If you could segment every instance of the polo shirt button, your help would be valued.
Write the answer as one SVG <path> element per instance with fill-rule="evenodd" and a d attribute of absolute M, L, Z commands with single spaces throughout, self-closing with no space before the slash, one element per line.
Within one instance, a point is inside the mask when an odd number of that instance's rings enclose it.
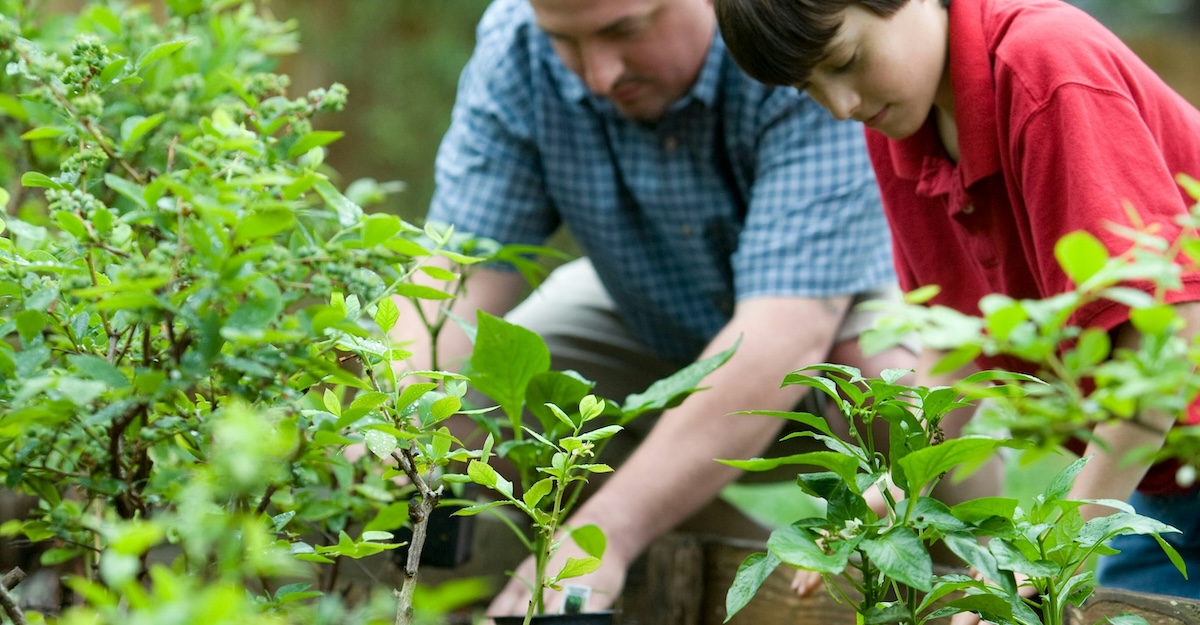
<path fill-rule="evenodd" d="M 691 237 L 693 232 L 691 224 L 684 224 L 681 229 L 681 231 L 684 237 Z"/>
<path fill-rule="evenodd" d="M 967 204 L 962 209 L 962 213 L 969 215 L 974 213 L 975 209 L 972 204 Z"/>
<path fill-rule="evenodd" d="M 675 137 L 671 136 L 672 137 L 666 137 L 663 141 L 662 146 L 664 150 L 670 152 L 675 150 L 678 145 L 678 141 Z"/>

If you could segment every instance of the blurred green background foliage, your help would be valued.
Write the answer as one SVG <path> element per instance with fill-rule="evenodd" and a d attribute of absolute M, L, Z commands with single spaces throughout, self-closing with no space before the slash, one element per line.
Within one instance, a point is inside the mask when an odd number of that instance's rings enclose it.
<path fill-rule="evenodd" d="M 448 125 L 458 77 L 473 48 L 475 26 L 490 0 L 262 0 L 262 5 L 279 17 L 298 21 L 301 51 L 286 61 L 280 72 L 291 75 L 293 95 L 337 81 L 349 86 L 350 96 L 345 112 L 320 120 L 347 135 L 329 147 L 328 161 L 343 177 L 341 184 L 364 176 L 381 181 L 404 181 L 407 190 L 389 197 L 384 208 L 409 220 L 420 220 L 433 192 L 433 162 L 440 139 Z M 1200 20 L 1200 0 L 1068 0 L 1092 14 L 1124 38 L 1141 57 L 1190 102 L 1200 106 L 1200 101 Z M 49 0 L 50 8 L 69 13 L 79 0 Z"/>

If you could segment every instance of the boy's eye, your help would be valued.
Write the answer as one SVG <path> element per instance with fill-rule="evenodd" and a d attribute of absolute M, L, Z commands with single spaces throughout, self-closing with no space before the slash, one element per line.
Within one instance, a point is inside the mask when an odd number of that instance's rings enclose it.
<path fill-rule="evenodd" d="M 854 64 L 858 58 L 858 54 L 856 51 L 848 60 L 841 64 L 834 67 L 833 70 L 836 73 L 843 73 L 851 69 Z"/>

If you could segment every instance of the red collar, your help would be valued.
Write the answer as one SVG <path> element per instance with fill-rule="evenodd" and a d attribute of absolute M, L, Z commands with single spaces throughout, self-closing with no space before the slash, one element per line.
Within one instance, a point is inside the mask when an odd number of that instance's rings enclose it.
<path fill-rule="evenodd" d="M 983 23 L 984 0 L 953 0 L 950 7 L 948 59 L 952 89 L 954 94 L 960 153 L 959 170 L 965 188 L 1001 170 L 992 60 Z M 943 168 L 946 156 L 936 132 L 931 116 L 929 121 L 914 135 L 903 140 L 889 142 L 892 159 L 899 177 L 912 180 L 922 179 L 932 174 L 931 170 Z"/>

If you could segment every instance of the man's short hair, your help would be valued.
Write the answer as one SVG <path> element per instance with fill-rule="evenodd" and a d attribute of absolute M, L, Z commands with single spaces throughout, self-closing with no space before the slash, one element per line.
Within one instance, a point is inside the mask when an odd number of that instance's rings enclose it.
<path fill-rule="evenodd" d="M 733 57 L 746 73 L 760 82 L 779 85 L 802 85 L 807 82 L 814 68 L 827 56 L 829 43 L 841 27 L 843 11 L 853 5 L 858 5 L 884 18 L 891 16 L 911 0 L 714 0 L 714 6 L 721 33 Z M 950 0 L 940 0 L 944 6 L 949 6 Z"/>

